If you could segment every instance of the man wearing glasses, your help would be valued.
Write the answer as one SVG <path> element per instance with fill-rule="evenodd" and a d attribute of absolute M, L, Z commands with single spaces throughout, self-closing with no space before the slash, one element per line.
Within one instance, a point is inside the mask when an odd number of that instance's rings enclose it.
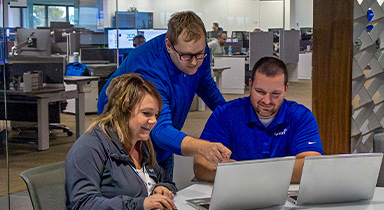
<path fill-rule="evenodd" d="M 185 121 L 195 94 L 202 98 L 206 105 L 213 111 L 219 105 L 224 104 L 225 100 L 216 85 L 211 75 L 210 62 L 208 54 L 209 50 L 206 43 L 206 31 L 203 22 L 193 11 L 174 13 L 168 23 L 168 30 L 166 34 L 160 35 L 145 43 L 131 52 L 105 85 L 99 96 L 98 107 L 99 114 L 102 112 L 107 101 L 106 93 L 105 91 L 108 86 L 111 79 L 120 75 L 133 72 L 138 73 L 155 84 L 161 95 L 164 103 L 158 122 L 151 132 L 151 135 L 157 155 L 157 159 L 160 165 L 172 176 L 173 174 L 173 154 L 188 156 L 202 156 L 210 162 L 216 167 L 217 163 L 224 161 L 230 157 L 231 151 L 220 143 L 213 143 L 192 137 L 180 131 Z"/>
<path fill-rule="evenodd" d="M 211 50 L 213 56 L 222 55 L 224 55 L 225 54 L 224 45 L 227 39 L 227 37 L 226 33 L 220 32 L 217 34 L 217 38 L 208 43 L 208 46 Z"/>

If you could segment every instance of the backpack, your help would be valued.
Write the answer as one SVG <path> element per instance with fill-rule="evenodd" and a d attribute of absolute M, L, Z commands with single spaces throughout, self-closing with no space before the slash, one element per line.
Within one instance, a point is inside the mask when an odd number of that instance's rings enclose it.
<path fill-rule="evenodd" d="M 66 76 L 91 76 L 89 68 L 84 64 L 82 63 L 75 62 L 73 63 L 68 63 L 67 65 Z"/>

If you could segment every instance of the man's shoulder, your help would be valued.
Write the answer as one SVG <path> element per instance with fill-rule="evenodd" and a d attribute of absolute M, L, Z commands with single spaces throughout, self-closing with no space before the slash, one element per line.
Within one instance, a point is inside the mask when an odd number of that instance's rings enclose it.
<path fill-rule="evenodd" d="M 288 111 L 295 112 L 304 112 L 308 111 L 311 112 L 309 108 L 306 107 L 306 106 L 295 101 L 286 100 L 286 108 Z"/>
<path fill-rule="evenodd" d="M 287 115 L 285 116 L 287 117 L 299 120 L 304 120 L 308 118 L 306 117 L 313 116 L 312 111 L 308 108 L 302 104 L 298 103 L 294 101 L 290 101 L 286 100 L 286 105 L 284 106 L 284 110 Z"/>
<path fill-rule="evenodd" d="M 211 40 L 209 43 L 208 41 L 208 46 L 211 47 L 218 45 L 218 43 L 217 39 L 215 39 Z"/>
<path fill-rule="evenodd" d="M 217 112 L 223 113 L 230 112 L 243 112 L 247 106 L 247 102 L 249 101 L 249 97 L 242 97 L 244 98 L 240 98 L 229 101 L 223 104 L 218 106 L 215 110 Z"/>

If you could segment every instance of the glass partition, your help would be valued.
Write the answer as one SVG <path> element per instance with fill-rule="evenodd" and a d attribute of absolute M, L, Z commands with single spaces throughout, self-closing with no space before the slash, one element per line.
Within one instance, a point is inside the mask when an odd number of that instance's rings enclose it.
<path fill-rule="evenodd" d="M 10 208 L 15 209 L 28 204 L 28 194 L 20 173 L 27 169 L 51 163 L 63 161 L 69 149 L 76 140 L 75 105 L 74 99 L 50 102 L 46 108 L 49 109 L 49 122 L 67 126 L 69 131 L 50 128 L 48 148 L 39 146 L 39 137 L 37 113 L 38 105 L 36 100 L 15 97 L 14 92 L 25 90 L 24 73 L 41 72 L 44 87 L 60 87 L 67 91 L 76 89 L 76 86 L 64 83 L 63 79 L 69 67 L 75 63 L 85 64 L 84 75 L 93 75 L 101 77 L 100 81 L 89 84 L 90 94 L 87 94 L 85 111 L 86 115 L 85 128 L 95 119 L 97 110 L 96 105 L 99 92 L 110 76 L 127 55 L 134 50 L 133 37 L 141 33 L 148 42 L 154 37 L 167 31 L 167 23 L 172 13 L 184 10 L 194 10 L 203 20 L 210 39 L 216 38 L 212 28 L 215 22 L 228 34 L 228 42 L 234 42 L 225 46 L 233 45 L 234 53 L 245 53 L 242 48 L 249 48 L 249 33 L 257 29 L 267 32 L 269 28 L 299 29 L 301 27 L 312 27 L 311 22 L 304 22 L 312 18 L 310 11 L 305 11 L 299 5 L 305 0 L 286 1 L 240 0 L 236 1 L 208 0 L 186 0 L 181 3 L 177 0 L 116 0 L 30 0 L 20 7 L 5 7 L 5 22 L 1 21 L 1 36 L 0 45 L 2 52 L 0 61 L 1 75 L 2 114 L 3 118 L 0 124 L 0 206 L 4 206 L 3 201 L 7 202 L 10 193 Z M 39 47 L 44 40 L 46 48 L 50 50 L 50 55 L 41 55 L 42 51 Z M 240 48 L 235 50 L 235 42 L 242 42 Z M 22 202 L 17 200 L 20 196 L 27 199 Z M 41 38 L 45 35 L 35 35 L 49 33 L 48 38 Z M 286 2 L 300 2 L 295 5 Z M 11 96 L 9 103 L 4 103 Z"/>
<path fill-rule="evenodd" d="M 0 116 L 3 116 L 0 120 L 0 205 L 6 209 L 8 209 L 10 205 L 9 200 L 10 187 L 9 184 L 9 168 L 8 161 L 7 138 L 7 122 L 4 117 L 6 114 L 6 89 L 7 83 L 5 82 L 6 74 L 6 68 L 5 64 L 7 47 L 6 33 L 6 29 L 4 26 L 4 3 L 5 2 L 1 1 L 0 22 L 0 81 Z"/>

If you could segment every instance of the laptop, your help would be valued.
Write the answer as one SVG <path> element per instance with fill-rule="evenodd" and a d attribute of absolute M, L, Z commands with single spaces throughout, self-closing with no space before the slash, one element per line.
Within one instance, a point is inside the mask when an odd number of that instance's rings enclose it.
<path fill-rule="evenodd" d="M 384 154 L 380 153 L 360 153 L 358 154 L 328 155 L 320 156 L 310 156 L 305 158 L 301 179 L 298 191 L 289 191 L 288 198 L 287 200 L 297 205 L 321 204 L 328 203 L 348 202 L 372 199 L 375 189 L 382 160 Z"/>
<path fill-rule="evenodd" d="M 200 198 L 187 200 L 187 203 L 197 209 L 204 210 L 223 210 L 264 208 L 274 206 L 279 206 L 285 204 L 296 157 L 292 156 L 288 157 L 276 158 L 252 160 L 223 163 L 218 164 L 212 191 L 211 198 Z"/>

